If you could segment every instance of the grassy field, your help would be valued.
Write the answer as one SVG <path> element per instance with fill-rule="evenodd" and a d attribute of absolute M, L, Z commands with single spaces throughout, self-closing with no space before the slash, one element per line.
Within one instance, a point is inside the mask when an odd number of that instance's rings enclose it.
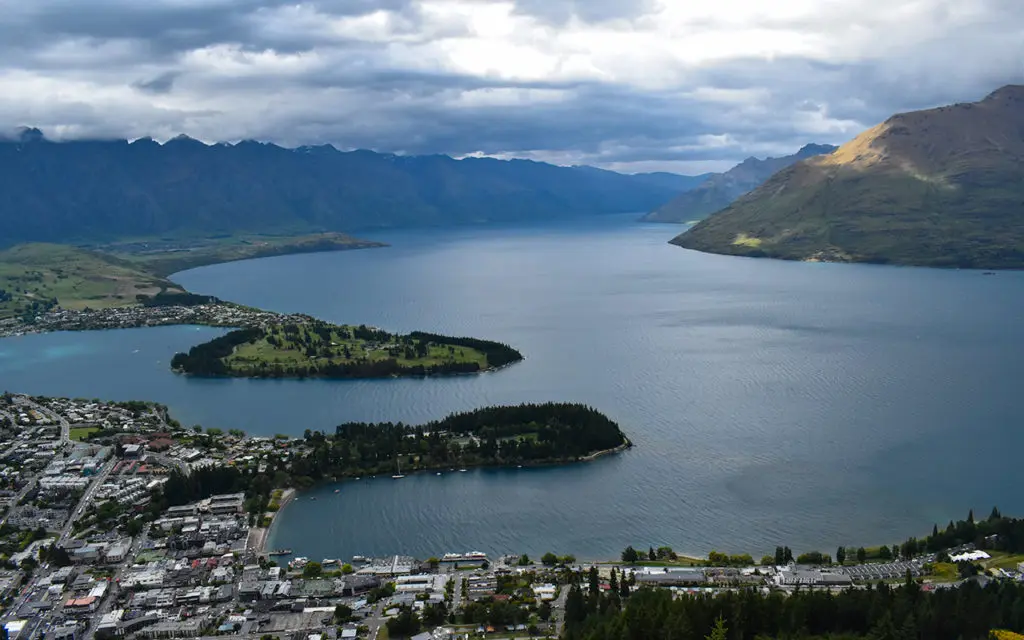
<path fill-rule="evenodd" d="M 355 327 L 347 326 L 333 327 L 328 341 L 305 326 L 300 326 L 297 334 L 286 334 L 281 327 L 273 327 L 265 337 L 251 344 L 245 343 L 236 348 L 233 354 L 224 359 L 229 368 L 240 372 L 255 371 L 262 365 L 280 365 L 286 369 L 293 367 L 304 367 L 314 364 L 343 364 L 366 360 L 371 362 L 395 359 L 401 367 L 421 366 L 428 367 L 452 362 L 463 363 L 477 363 L 482 370 L 488 367 L 487 358 L 482 352 L 466 347 L 451 348 L 432 344 L 427 347 L 425 354 L 416 353 L 415 347 L 420 341 L 410 339 L 407 346 L 398 341 L 408 339 L 400 337 L 386 345 L 354 337 Z"/>
<path fill-rule="evenodd" d="M 69 438 L 74 441 L 80 441 L 84 440 L 96 432 L 100 431 L 100 427 L 79 427 L 70 429 Z"/>
<path fill-rule="evenodd" d="M 929 577 L 929 581 L 934 582 L 943 583 L 956 582 L 959 578 L 959 572 L 957 566 L 951 563 L 936 563 L 933 567 L 933 571 Z"/>
<path fill-rule="evenodd" d="M 1016 570 L 1018 564 L 1024 562 L 1024 554 L 1010 554 L 1003 551 L 988 551 L 992 557 L 982 562 L 982 566 L 987 569 L 997 569 Z"/>
<path fill-rule="evenodd" d="M 360 240 L 344 234 L 330 232 L 304 235 L 238 235 L 218 237 L 179 239 L 144 239 L 97 246 L 98 249 L 139 266 L 149 272 L 162 276 L 201 266 L 241 260 L 290 254 L 333 251 L 385 246 L 379 243 Z"/>
<path fill-rule="evenodd" d="M 0 251 L 0 319 L 41 311 L 53 305 L 53 301 L 66 309 L 103 308 L 134 305 L 138 294 L 152 295 L 164 291 L 183 291 L 180 287 L 163 278 L 154 275 L 137 265 L 106 255 L 63 245 L 43 244 L 27 244 Z"/>

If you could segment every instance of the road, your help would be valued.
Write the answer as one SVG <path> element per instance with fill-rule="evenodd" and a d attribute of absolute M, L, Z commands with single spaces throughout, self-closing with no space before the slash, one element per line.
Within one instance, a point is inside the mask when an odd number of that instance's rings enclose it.
<path fill-rule="evenodd" d="M 103 466 L 99 474 L 96 475 L 88 486 L 68 520 L 58 539 L 58 543 L 63 542 L 69 535 L 75 522 L 81 517 L 86 509 L 92 502 L 93 498 L 100 487 L 116 466 L 116 460 L 112 459 L 107 461 Z"/>
<path fill-rule="evenodd" d="M 565 612 L 565 605 L 570 585 L 563 585 L 560 590 L 559 597 L 552 602 L 552 616 L 555 628 L 555 637 L 561 638 L 564 624 Z"/>

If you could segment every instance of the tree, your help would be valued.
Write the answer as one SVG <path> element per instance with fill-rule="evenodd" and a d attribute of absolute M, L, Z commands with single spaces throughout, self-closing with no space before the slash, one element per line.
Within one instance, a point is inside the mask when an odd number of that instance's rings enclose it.
<path fill-rule="evenodd" d="M 421 626 L 420 620 L 410 607 L 403 606 L 395 617 L 387 621 L 387 629 L 390 637 L 410 637 L 417 634 L 420 630 Z"/>
<path fill-rule="evenodd" d="M 1000 520 L 1002 517 L 1000 512 L 998 508 L 994 506 L 988 520 L 993 521 Z"/>
<path fill-rule="evenodd" d="M 879 550 L 879 557 L 883 560 L 888 560 L 892 559 L 892 553 L 890 547 L 887 545 L 882 545 Z"/>
<path fill-rule="evenodd" d="M 597 596 L 600 592 L 600 588 L 599 575 L 596 567 L 592 566 L 589 570 L 588 575 L 588 580 L 589 592 L 591 596 Z"/>
<path fill-rule="evenodd" d="M 323 572 L 322 564 L 320 562 L 310 561 L 303 567 L 302 576 L 305 579 L 314 579 L 320 577 Z"/>
<path fill-rule="evenodd" d="M 583 622 L 586 616 L 586 611 L 582 592 L 578 585 L 573 584 L 570 588 L 566 601 L 565 610 L 565 625 L 568 637 L 573 637 L 575 633 Z"/>
<path fill-rule="evenodd" d="M 856 556 L 858 563 L 862 564 L 866 562 L 867 555 L 865 547 L 859 547 L 856 552 Z"/>
<path fill-rule="evenodd" d="M 657 559 L 657 556 L 653 546 L 649 548 L 648 556 L 648 560 L 653 561 Z"/>
<path fill-rule="evenodd" d="M 545 601 L 538 606 L 537 613 L 539 619 L 546 622 L 550 619 L 551 615 L 551 606 L 549 602 Z"/>
<path fill-rule="evenodd" d="M 774 556 L 766 555 L 761 558 L 760 563 L 763 566 L 769 566 L 773 565 L 775 560 Z"/>
<path fill-rule="evenodd" d="M 784 550 L 782 546 L 777 546 L 775 550 L 774 561 L 773 565 L 780 566 L 785 564 L 785 554 Z"/>
<path fill-rule="evenodd" d="M 543 565 L 548 566 L 553 566 L 558 564 L 558 558 L 555 554 L 551 552 L 547 552 L 542 556 L 541 561 Z"/>
<path fill-rule="evenodd" d="M 347 575 L 354 573 L 354 569 L 351 564 L 344 563 L 341 568 L 342 574 Z"/>
<path fill-rule="evenodd" d="M 344 623 L 350 621 L 354 611 L 348 606 L 344 604 L 339 604 L 335 606 L 334 619 L 335 623 Z"/>
<path fill-rule="evenodd" d="M 527 566 L 531 563 L 528 554 L 523 553 L 519 558 L 517 562 L 518 566 Z"/>
<path fill-rule="evenodd" d="M 639 559 L 639 553 L 631 546 L 629 546 L 622 552 L 621 557 L 622 561 L 627 563 L 632 564 L 636 563 Z"/>
<path fill-rule="evenodd" d="M 840 565 L 844 565 L 846 558 L 846 549 L 842 546 L 838 546 L 836 553 L 836 562 Z"/>
<path fill-rule="evenodd" d="M 789 564 L 794 562 L 794 556 L 792 550 L 787 546 L 784 549 L 784 564 Z"/>
<path fill-rule="evenodd" d="M 722 617 L 718 617 L 716 620 L 715 625 L 710 634 L 704 640 L 728 640 L 728 630 Z"/>

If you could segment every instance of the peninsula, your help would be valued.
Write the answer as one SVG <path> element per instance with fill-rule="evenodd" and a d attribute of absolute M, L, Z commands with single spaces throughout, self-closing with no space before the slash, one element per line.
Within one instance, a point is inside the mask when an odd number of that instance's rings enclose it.
<path fill-rule="evenodd" d="M 858 262 L 979 269 L 1024 269 L 1024 226 L 1020 225 L 1024 187 L 1021 178 L 1021 158 L 1024 153 L 1024 85 L 1002 87 L 981 101 L 895 115 L 829 154 L 804 160 L 779 171 L 764 184 L 671 241 L 681 247 L 714 253 L 811 261 Z"/>
<path fill-rule="evenodd" d="M 328 378 L 374 378 L 476 373 L 492 370 L 522 360 L 522 355 L 510 346 L 495 342 L 463 337 L 450 337 L 420 332 L 400 335 L 365 326 L 334 325 L 307 317 L 304 321 L 275 323 L 236 330 L 174 356 L 170 364 L 175 371 L 202 376 L 293 378 L 319 377 Z"/>

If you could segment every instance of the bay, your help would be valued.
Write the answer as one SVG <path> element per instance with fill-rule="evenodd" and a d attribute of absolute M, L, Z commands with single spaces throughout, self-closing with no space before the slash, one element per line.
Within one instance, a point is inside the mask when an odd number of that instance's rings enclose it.
<path fill-rule="evenodd" d="M 590 403 L 619 422 L 637 446 L 629 452 L 584 465 L 542 469 L 484 470 L 349 482 L 316 490 L 291 503 L 276 521 L 270 543 L 315 558 L 404 552 L 422 557 L 458 550 L 573 553 L 582 558 L 613 557 L 626 545 L 668 544 L 683 552 L 765 552 L 782 543 L 800 549 L 894 542 L 996 504 L 1006 513 L 1024 514 L 1019 456 L 1024 440 L 1017 399 L 1024 379 L 1024 274 L 780 262 L 705 255 L 666 245 L 675 227 L 636 224 L 621 218 L 599 218 L 553 226 L 395 232 L 374 237 L 393 245 L 385 249 L 281 257 L 206 267 L 178 274 L 175 279 L 191 290 L 259 307 L 405 331 L 417 329 L 506 341 L 524 352 L 525 362 L 482 376 L 423 380 L 327 381 L 198 380 L 174 375 L 166 369 L 172 354 L 222 332 L 212 328 L 179 327 L 35 336 L 0 341 L 0 388 L 40 394 L 154 400 L 167 403 L 181 422 L 293 435 L 350 420 L 424 421 L 487 404 L 564 400 Z"/>

